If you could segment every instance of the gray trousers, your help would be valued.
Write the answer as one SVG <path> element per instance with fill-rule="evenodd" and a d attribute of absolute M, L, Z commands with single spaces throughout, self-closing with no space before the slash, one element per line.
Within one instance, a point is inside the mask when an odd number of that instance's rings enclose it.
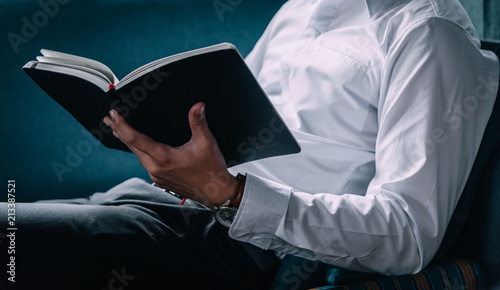
<path fill-rule="evenodd" d="M 2 265 L 0 286 L 6 285 L 8 289 L 223 289 L 267 289 L 280 263 L 274 253 L 235 241 L 228 236 L 228 229 L 216 222 L 211 211 L 189 200 L 181 207 L 179 199 L 139 179 L 131 179 L 103 193 L 96 193 L 86 198 L 46 201 L 16 204 L 15 259 L 15 283 L 8 281 L 4 274 L 9 257 L 7 249 L 9 245 L 6 203 L 0 203 L 0 224 Z"/>

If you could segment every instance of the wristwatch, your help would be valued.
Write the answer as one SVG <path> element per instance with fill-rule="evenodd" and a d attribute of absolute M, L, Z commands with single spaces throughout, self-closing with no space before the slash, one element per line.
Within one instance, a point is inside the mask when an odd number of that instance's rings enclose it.
<path fill-rule="evenodd" d="M 245 175 L 239 174 L 236 177 L 238 182 L 236 190 L 234 194 L 225 204 L 220 207 L 215 209 L 215 217 L 218 222 L 227 227 L 231 226 L 235 218 L 238 209 L 242 200 L 245 185 L 246 177 Z"/>

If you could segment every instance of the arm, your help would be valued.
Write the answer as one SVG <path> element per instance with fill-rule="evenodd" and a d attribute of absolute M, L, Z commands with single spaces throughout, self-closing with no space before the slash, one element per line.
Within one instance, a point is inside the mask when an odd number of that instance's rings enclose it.
<path fill-rule="evenodd" d="M 381 75 L 375 160 L 377 173 L 369 185 L 365 196 L 347 194 L 339 196 L 327 192 L 313 195 L 253 176 L 248 177 L 242 204 L 230 233 L 233 238 L 251 243 L 261 247 L 326 262 L 342 268 L 391 274 L 405 274 L 419 271 L 431 260 L 440 243 L 471 168 L 494 101 L 498 71 L 498 64 L 483 56 L 472 41 L 457 25 L 441 19 L 430 19 L 409 28 L 406 37 L 395 41 L 389 49 Z"/>

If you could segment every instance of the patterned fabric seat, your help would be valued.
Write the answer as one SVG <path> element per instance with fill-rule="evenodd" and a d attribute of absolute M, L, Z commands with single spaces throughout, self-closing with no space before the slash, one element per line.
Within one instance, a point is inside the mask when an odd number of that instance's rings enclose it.
<path fill-rule="evenodd" d="M 482 283 L 484 277 L 480 265 L 472 261 L 463 259 L 454 259 L 441 262 L 430 266 L 421 272 L 416 274 L 391 277 L 384 277 L 377 279 L 368 280 L 337 286 L 327 286 L 314 289 L 365 290 L 373 290 L 382 289 L 386 290 L 395 289 L 437 289 L 441 290 L 446 289 L 465 289 L 469 290 L 476 289 L 481 289 L 485 286 Z"/>

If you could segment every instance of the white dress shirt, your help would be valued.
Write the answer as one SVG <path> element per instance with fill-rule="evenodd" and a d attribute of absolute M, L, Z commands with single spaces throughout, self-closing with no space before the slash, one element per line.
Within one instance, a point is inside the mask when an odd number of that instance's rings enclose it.
<path fill-rule="evenodd" d="M 471 169 L 495 100 L 498 83 L 499 63 L 494 53 L 479 50 L 480 43 L 469 18 L 457 0 L 290 0 L 278 12 L 246 60 L 258 80 L 302 147 L 300 154 L 270 158 L 231 168 L 232 173 L 244 172 L 248 174 L 243 200 L 230 232 L 232 238 L 253 244 L 261 248 L 321 261 L 343 268 L 392 275 L 418 272 L 430 262 L 438 248 Z"/>

